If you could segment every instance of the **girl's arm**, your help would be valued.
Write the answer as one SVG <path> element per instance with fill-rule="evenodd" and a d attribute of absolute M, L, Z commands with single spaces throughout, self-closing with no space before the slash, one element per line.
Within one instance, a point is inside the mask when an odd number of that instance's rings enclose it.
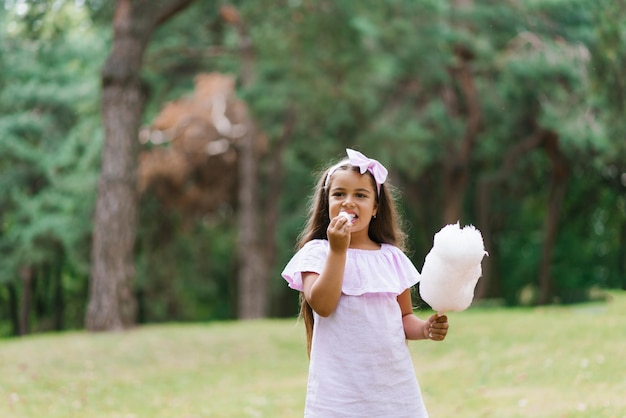
<path fill-rule="evenodd" d="M 341 216 L 337 216 L 331 220 L 327 232 L 330 249 L 324 268 L 321 274 L 309 272 L 302 273 L 303 287 L 303 292 L 306 300 L 313 310 L 321 316 L 326 317 L 333 313 L 336 308 L 340 298 L 348 247 L 350 242 L 350 225 L 345 217 Z"/>
<path fill-rule="evenodd" d="M 445 339 L 449 327 L 446 315 L 433 314 L 428 320 L 423 320 L 417 317 L 413 312 L 413 308 L 411 298 L 410 289 L 407 289 L 399 295 L 397 299 L 401 309 L 402 315 L 403 326 L 406 338 L 409 340 L 432 339 L 432 340 L 441 341 Z"/>
<path fill-rule="evenodd" d="M 321 274 L 312 273 L 310 272 L 302 274 L 304 296 L 311 308 L 321 316 L 326 317 L 333 313 L 338 304 L 341 293 L 344 270 L 346 259 L 346 253 L 335 253 L 331 251 L 328 256 L 324 269 Z"/>

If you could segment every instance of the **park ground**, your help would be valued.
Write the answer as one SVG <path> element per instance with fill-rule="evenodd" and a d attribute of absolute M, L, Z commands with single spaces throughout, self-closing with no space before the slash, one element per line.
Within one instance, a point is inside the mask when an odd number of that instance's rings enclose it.
<path fill-rule="evenodd" d="M 34 335 L 25 338 L 0 340 L 0 417 L 11 418 L 98 418 L 295 417 L 302 416 L 307 369 L 303 324 L 295 318 L 289 319 L 144 326 L 125 332 L 106 334 L 79 332 Z M 445 342 L 410 342 L 415 368 L 431 418 L 463 417 L 472 418 L 488 417 L 583 418 L 626 418 L 626 362 L 623 357 L 626 344 L 626 292 L 609 292 L 605 301 L 577 305 L 524 308 L 472 308 L 463 312 L 449 314 L 451 329 Z M 432 313 L 424 309 L 417 314 L 424 317 Z"/>

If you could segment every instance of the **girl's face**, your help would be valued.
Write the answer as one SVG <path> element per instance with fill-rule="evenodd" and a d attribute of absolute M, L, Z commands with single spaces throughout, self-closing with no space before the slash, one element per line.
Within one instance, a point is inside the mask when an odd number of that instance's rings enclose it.
<path fill-rule="evenodd" d="M 367 237 L 368 229 L 372 217 L 376 215 L 378 205 L 376 204 L 377 193 L 372 180 L 368 174 L 361 174 L 351 169 L 339 169 L 332 174 L 329 190 L 329 212 L 331 219 L 335 217 L 342 211 L 354 215 L 351 228 L 351 234 L 364 233 Z"/>

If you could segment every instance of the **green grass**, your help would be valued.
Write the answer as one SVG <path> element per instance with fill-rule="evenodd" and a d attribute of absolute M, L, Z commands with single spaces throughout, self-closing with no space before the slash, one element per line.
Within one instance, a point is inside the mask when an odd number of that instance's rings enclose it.
<path fill-rule="evenodd" d="M 111 417 L 128 418 L 150 417 L 302 417 L 307 368 L 302 324 L 290 319 L 205 324 L 152 326 L 115 334 L 74 333 L 39 335 L 20 339 L 0 340 L 0 417 L 67 418 Z M 451 332 L 444 343 L 418 341 L 410 343 L 416 370 L 431 418 L 464 417 L 625 418 L 626 409 L 626 292 L 612 293 L 609 303 L 527 309 L 484 308 L 449 314 Z"/>

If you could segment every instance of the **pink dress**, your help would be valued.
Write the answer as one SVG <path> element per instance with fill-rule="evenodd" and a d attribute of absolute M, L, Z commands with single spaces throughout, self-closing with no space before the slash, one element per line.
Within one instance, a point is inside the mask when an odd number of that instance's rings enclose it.
<path fill-rule="evenodd" d="M 348 249 L 341 296 L 336 311 L 327 317 L 321 317 L 314 312 L 315 322 L 313 336 L 304 416 L 318 418 L 345 417 L 399 417 L 422 418 L 428 416 L 422 398 L 403 330 L 401 311 L 396 297 L 419 281 L 419 273 L 403 252 L 395 246 L 383 244 L 379 250 L 368 250 Z M 314 240 L 307 243 L 288 263 L 282 274 L 291 288 L 302 291 L 302 272 L 321 273 L 329 250 L 328 240 Z"/>

